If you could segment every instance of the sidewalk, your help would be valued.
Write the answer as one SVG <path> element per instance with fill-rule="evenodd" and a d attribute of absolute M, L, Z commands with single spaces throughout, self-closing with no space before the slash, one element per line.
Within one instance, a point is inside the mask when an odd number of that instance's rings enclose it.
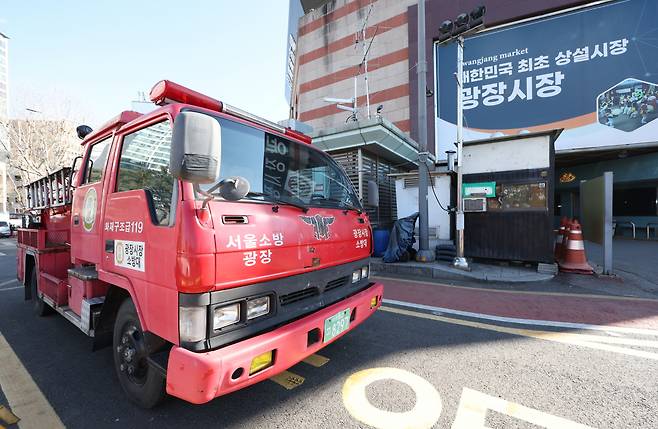
<path fill-rule="evenodd" d="M 481 318 L 490 316 L 530 321 L 549 321 L 593 325 L 602 325 L 629 328 L 658 330 L 658 299 L 654 299 L 608 296 L 595 294 L 505 290 L 453 285 L 384 277 L 378 277 L 385 287 L 384 302 L 390 305 L 409 303 L 432 309 L 432 313 Z"/>
<path fill-rule="evenodd" d="M 539 282 L 553 279 L 554 275 L 538 273 L 536 269 L 532 268 L 486 264 L 474 262 L 470 263 L 471 271 L 465 271 L 451 267 L 448 262 L 440 261 L 429 263 L 410 262 L 384 263 L 381 258 L 371 258 L 371 268 L 374 273 L 383 275 L 390 274 L 412 278 L 418 277 L 431 279 L 454 280 L 474 280 L 513 283 Z"/>

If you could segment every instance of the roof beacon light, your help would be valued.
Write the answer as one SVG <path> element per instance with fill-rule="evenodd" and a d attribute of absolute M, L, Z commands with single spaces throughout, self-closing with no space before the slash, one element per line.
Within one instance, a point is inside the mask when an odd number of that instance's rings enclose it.
<path fill-rule="evenodd" d="M 312 138 L 302 133 L 283 127 L 278 124 L 235 107 L 168 80 L 161 80 L 153 86 L 150 92 L 150 98 L 153 103 L 160 106 L 173 103 L 182 103 L 204 108 L 219 112 L 225 113 L 277 131 L 281 133 L 303 141 L 310 144 Z"/>
<path fill-rule="evenodd" d="M 188 104 L 221 112 L 223 108 L 222 102 L 168 80 L 162 80 L 155 84 L 150 93 L 150 98 L 153 103 L 160 106 L 176 102 Z"/>
<path fill-rule="evenodd" d="M 285 135 L 291 136 L 298 139 L 303 141 L 308 144 L 312 144 L 312 138 L 309 136 L 299 131 L 291 129 L 292 128 L 286 128 L 285 131 Z"/>

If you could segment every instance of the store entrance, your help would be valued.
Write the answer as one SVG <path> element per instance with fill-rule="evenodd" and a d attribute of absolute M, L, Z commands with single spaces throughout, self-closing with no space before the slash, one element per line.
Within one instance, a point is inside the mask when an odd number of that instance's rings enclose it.
<path fill-rule="evenodd" d="M 580 205 L 580 181 L 599 177 L 606 171 L 613 171 L 613 270 L 620 270 L 634 274 L 642 278 L 650 278 L 658 268 L 648 260 L 655 257 L 655 252 L 658 248 L 658 147 L 646 148 L 560 154 L 556 155 L 556 189 L 554 209 L 554 225 L 559 225 L 559 220 L 563 217 L 580 219 L 582 211 Z M 603 256 L 601 246 L 586 241 L 586 249 L 588 260 L 601 265 Z"/>

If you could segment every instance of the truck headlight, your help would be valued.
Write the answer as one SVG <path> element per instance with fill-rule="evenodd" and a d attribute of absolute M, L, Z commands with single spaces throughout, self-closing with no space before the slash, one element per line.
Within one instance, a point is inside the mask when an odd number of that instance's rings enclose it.
<path fill-rule="evenodd" d="M 361 267 L 361 278 L 364 279 L 368 278 L 369 274 L 369 267 L 368 265 Z"/>
<path fill-rule="evenodd" d="M 247 321 L 267 314 L 270 312 L 270 296 L 264 296 L 247 301 Z"/>
<path fill-rule="evenodd" d="M 197 342 L 206 339 L 206 327 L 207 307 L 179 307 L 179 333 L 181 342 Z"/>
<path fill-rule="evenodd" d="M 217 307 L 213 309 L 213 330 L 218 330 L 222 328 L 240 322 L 240 304 L 238 303 L 233 304 L 221 307 Z"/>
<path fill-rule="evenodd" d="M 361 269 L 356 269 L 358 270 L 353 271 L 352 276 L 352 283 L 356 283 L 361 280 Z"/>

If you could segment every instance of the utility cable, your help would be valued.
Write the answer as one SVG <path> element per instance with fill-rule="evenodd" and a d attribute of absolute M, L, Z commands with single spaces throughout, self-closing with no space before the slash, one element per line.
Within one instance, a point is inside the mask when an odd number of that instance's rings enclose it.
<path fill-rule="evenodd" d="M 431 185 L 432 191 L 437 202 L 440 208 L 444 211 L 448 213 L 451 213 L 451 210 L 444 208 L 439 199 L 435 191 L 434 185 L 434 181 L 432 179 L 430 172 L 428 171 L 427 173 L 429 177 L 429 180 Z"/>

